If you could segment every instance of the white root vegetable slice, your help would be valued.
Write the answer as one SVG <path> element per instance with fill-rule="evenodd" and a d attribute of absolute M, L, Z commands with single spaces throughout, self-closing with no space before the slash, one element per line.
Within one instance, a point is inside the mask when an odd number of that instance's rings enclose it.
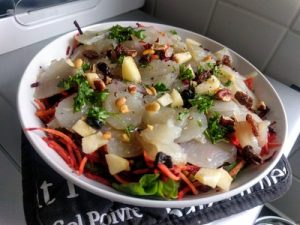
<path fill-rule="evenodd" d="M 138 141 L 134 133 L 133 132 L 130 136 L 129 142 L 124 142 L 121 137 L 124 132 L 122 131 L 115 130 L 111 130 L 112 136 L 107 145 L 108 149 L 108 153 L 111 153 L 119 156 L 124 158 L 128 158 L 137 156 L 142 154 L 142 147 Z"/>
<path fill-rule="evenodd" d="M 84 115 L 84 113 L 80 111 L 78 112 L 74 112 L 74 106 L 73 108 L 74 101 L 74 97 L 77 95 L 75 94 L 72 95 L 64 99 L 60 102 L 56 108 L 55 115 L 55 117 L 60 127 L 64 127 L 68 129 L 71 129 L 76 122 Z"/>
<path fill-rule="evenodd" d="M 110 116 L 107 120 L 108 124 L 112 126 L 112 127 L 116 129 L 123 130 L 130 125 L 134 126 L 138 126 L 141 122 L 142 120 L 142 116 L 144 112 L 144 105 L 142 97 L 143 96 L 139 93 L 132 95 L 127 92 L 119 91 L 118 92 L 114 92 L 110 93 L 110 94 L 104 103 L 104 108 L 109 112 L 116 113 L 116 115 Z M 128 106 L 129 112 L 125 113 L 120 113 L 120 112 L 119 108 L 115 105 L 116 100 L 121 97 L 125 97 L 126 99 L 126 105 Z"/>
<path fill-rule="evenodd" d="M 196 141 L 189 141 L 191 142 L 182 143 L 181 145 L 184 149 L 187 156 L 187 162 L 196 165 L 200 167 L 215 168 L 219 167 L 225 163 L 225 162 L 229 162 L 230 163 L 235 161 L 236 155 L 236 149 L 233 145 L 226 143 L 222 143 L 222 142 L 215 144 L 208 142 L 204 144 L 202 144 Z"/>
<path fill-rule="evenodd" d="M 179 137 L 181 133 L 181 128 L 168 123 L 169 124 L 154 124 L 152 128 L 150 129 L 149 127 L 143 130 L 140 135 L 143 140 L 148 143 L 154 144 L 161 143 L 167 144 L 172 143 L 175 139 Z"/>
<path fill-rule="evenodd" d="M 38 75 L 37 81 L 39 85 L 37 86 L 35 90 L 34 97 L 40 99 L 49 97 L 59 93 L 63 91 L 63 89 L 57 86 L 59 82 L 75 74 L 76 70 L 67 63 L 64 59 L 60 59 L 59 61 L 55 60 L 51 62 L 50 66 L 43 72 Z"/>
<path fill-rule="evenodd" d="M 207 121 L 206 117 L 203 112 L 201 114 L 195 111 L 193 111 L 187 116 L 191 119 L 186 119 L 187 123 L 182 129 L 182 131 L 180 137 L 176 139 L 176 142 L 179 143 L 187 142 L 193 139 L 197 139 L 201 137 L 206 129 L 207 127 Z"/>

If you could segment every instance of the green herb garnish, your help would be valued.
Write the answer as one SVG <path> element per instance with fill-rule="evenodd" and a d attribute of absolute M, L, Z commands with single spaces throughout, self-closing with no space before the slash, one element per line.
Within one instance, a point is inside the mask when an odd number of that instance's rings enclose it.
<path fill-rule="evenodd" d="M 233 83 L 232 82 L 231 80 L 227 80 L 226 84 L 225 82 L 224 85 L 224 86 L 228 87 L 229 86 Z"/>
<path fill-rule="evenodd" d="M 155 83 L 154 88 L 155 88 L 157 92 L 164 92 L 169 91 L 169 90 L 164 83 L 160 82 L 156 84 Z"/>
<path fill-rule="evenodd" d="M 133 125 L 129 125 L 125 128 L 125 132 L 130 138 L 131 133 L 137 130 L 137 127 Z"/>
<path fill-rule="evenodd" d="M 104 109 L 104 108 L 96 106 L 91 106 L 93 107 L 89 108 L 87 115 L 88 117 L 96 119 L 96 120 L 101 122 L 105 122 L 105 121 L 111 114 Z"/>
<path fill-rule="evenodd" d="M 123 27 L 119 25 L 116 25 L 109 29 L 109 33 L 108 38 L 117 40 L 120 43 L 129 40 L 131 40 L 132 36 L 133 35 L 140 39 L 144 39 L 145 37 L 144 30 L 137 30 L 131 27 Z"/>
<path fill-rule="evenodd" d="M 176 199 L 178 195 L 179 182 L 177 182 L 171 179 L 169 179 L 165 182 L 160 179 L 159 174 L 144 174 L 140 179 L 138 182 L 134 182 L 125 184 L 120 184 L 113 183 L 112 186 L 119 191 L 138 196 L 156 196 L 161 197 L 167 199 Z"/>
<path fill-rule="evenodd" d="M 205 72 L 205 70 L 203 66 L 201 65 L 199 65 L 197 69 L 197 73 L 199 74 L 203 74 L 201 73 Z"/>
<path fill-rule="evenodd" d="M 197 123 L 199 127 L 203 127 L 201 126 L 203 125 L 201 119 L 197 120 Z"/>
<path fill-rule="evenodd" d="M 216 64 L 213 69 L 213 75 L 217 77 L 221 75 L 221 73 L 220 69 Z"/>
<path fill-rule="evenodd" d="M 187 115 L 191 112 L 187 109 L 182 110 L 184 111 L 179 112 L 178 116 L 175 118 L 180 121 L 182 121 L 186 116 L 187 118 Z"/>
<path fill-rule="evenodd" d="M 65 88 L 63 89 L 68 90 L 73 87 L 77 87 L 78 89 L 77 94 L 74 98 L 74 111 L 77 112 L 81 110 L 83 106 L 87 104 L 92 96 L 94 92 L 94 90 L 90 87 L 88 82 L 83 75 L 83 71 L 82 70 L 78 70 L 78 71 L 74 76 L 70 76 L 68 79 L 61 81 L 58 85 L 58 87 Z"/>
<path fill-rule="evenodd" d="M 177 35 L 177 31 L 175 30 L 169 30 L 170 33 L 174 35 Z"/>
<path fill-rule="evenodd" d="M 194 78 L 194 74 L 192 68 L 187 66 L 183 64 L 181 64 L 179 68 L 179 77 L 177 77 L 181 80 L 192 80 Z"/>
<path fill-rule="evenodd" d="M 201 95 L 197 94 L 193 99 L 189 99 L 189 101 L 191 105 L 196 107 L 197 108 L 199 113 L 205 112 L 206 113 L 207 113 L 210 107 L 213 106 L 213 97 L 209 95 Z"/>
<path fill-rule="evenodd" d="M 220 115 L 218 113 L 214 113 L 208 120 L 208 128 L 206 129 L 204 133 L 209 140 L 214 144 L 220 141 L 226 140 L 225 139 L 226 135 L 229 133 L 233 132 L 233 127 L 228 126 L 228 127 L 223 126 L 219 123 L 220 119 Z"/>
<path fill-rule="evenodd" d="M 117 60 L 117 63 L 121 65 L 122 65 L 123 61 L 125 56 L 124 55 L 120 55 Z"/>
<path fill-rule="evenodd" d="M 84 106 L 88 106 L 87 116 L 95 119 L 103 123 L 110 115 L 107 111 L 100 107 L 109 95 L 108 89 L 101 92 L 93 90 L 86 79 L 83 74 L 83 69 L 79 69 L 74 76 L 71 76 L 64 80 L 59 83 L 58 86 L 67 90 L 73 88 L 77 88 L 77 93 L 74 98 L 74 102 L 73 107 L 75 112 L 81 111 Z"/>
<path fill-rule="evenodd" d="M 85 72 L 90 69 L 91 66 L 90 63 L 86 62 L 85 61 L 82 65 L 82 70 Z"/>

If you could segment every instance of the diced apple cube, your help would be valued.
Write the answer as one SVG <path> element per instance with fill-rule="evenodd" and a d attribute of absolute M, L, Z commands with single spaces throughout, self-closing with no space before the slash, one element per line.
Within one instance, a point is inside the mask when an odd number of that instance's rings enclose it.
<path fill-rule="evenodd" d="M 109 171 L 111 175 L 114 175 L 125 170 L 127 171 L 131 169 L 130 168 L 129 161 L 117 155 L 108 153 L 110 154 L 108 154 L 105 155 L 106 161 L 107 162 Z"/>
<path fill-rule="evenodd" d="M 230 62 L 232 62 L 232 58 L 228 48 L 224 48 L 220 50 L 216 52 L 215 51 L 215 56 L 216 56 L 218 60 L 222 61 L 222 60 L 225 55 L 229 57 Z"/>
<path fill-rule="evenodd" d="M 131 56 L 127 56 L 125 57 L 124 57 L 122 65 L 122 76 L 124 80 L 133 81 L 131 82 L 137 83 L 141 82 L 141 76 L 137 66 L 134 60 Z"/>
<path fill-rule="evenodd" d="M 229 174 L 227 171 L 222 168 L 221 168 L 219 169 L 218 169 L 220 173 L 220 178 L 217 184 L 218 187 L 225 191 L 228 191 L 229 190 L 233 179 Z"/>
<path fill-rule="evenodd" d="M 205 185 L 207 185 L 213 188 L 215 188 L 217 185 L 219 181 L 221 176 L 221 172 L 217 169 L 213 168 L 200 168 L 200 169 L 195 175 L 195 179 L 196 179 L 201 183 Z"/>
<path fill-rule="evenodd" d="M 182 53 L 178 53 L 174 54 L 173 59 L 174 57 L 174 59 L 178 64 L 182 64 L 187 62 L 191 60 L 192 58 L 192 56 L 190 52 L 184 52 Z"/>
<path fill-rule="evenodd" d="M 201 43 L 198 42 L 193 39 L 187 38 L 186 41 L 187 46 L 201 46 Z"/>
<path fill-rule="evenodd" d="M 236 76 L 237 76 L 235 71 L 231 68 L 225 65 L 222 65 L 219 67 L 220 71 L 220 80 L 223 84 L 224 83 L 228 82 L 229 79 L 231 82 L 235 82 L 236 80 Z"/>
<path fill-rule="evenodd" d="M 195 89 L 195 92 L 199 94 L 212 94 L 216 92 L 219 88 L 220 86 L 220 82 L 217 77 L 216 78 L 213 74 L 211 77 L 204 82 L 200 83 Z"/>
<path fill-rule="evenodd" d="M 97 73 L 87 73 L 83 74 L 85 75 L 90 86 L 94 89 L 95 89 L 94 81 L 100 80 L 99 75 L 98 77 Z"/>
<path fill-rule="evenodd" d="M 164 95 L 157 99 L 157 100 L 162 106 L 166 106 L 171 104 L 173 101 L 173 100 L 170 94 L 169 93 L 165 93 Z"/>
<path fill-rule="evenodd" d="M 171 107 L 176 107 L 183 106 L 184 102 L 183 104 L 183 100 L 179 92 L 175 89 L 173 89 L 171 93 L 171 95 L 173 102 L 171 103 Z"/>
<path fill-rule="evenodd" d="M 79 120 L 73 125 L 72 129 L 77 133 L 83 137 L 89 136 L 90 135 L 96 133 L 96 130 L 87 124 L 87 123 L 80 119 L 81 120 Z"/>
<path fill-rule="evenodd" d="M 83 138 L 82 139 L 82 149 L 84 153 L 88 154 L 92 153 L 101 147 L 107 144 L 108 142 L 108 140 L 103 138 L 102 134 L 101 132 L 97 132 L 97 133 L 87 136 Z"/>

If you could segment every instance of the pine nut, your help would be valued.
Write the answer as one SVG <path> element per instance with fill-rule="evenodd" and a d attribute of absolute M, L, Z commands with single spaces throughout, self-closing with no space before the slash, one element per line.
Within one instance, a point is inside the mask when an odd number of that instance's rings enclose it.
<path fill-rule="evenodd" d="M 130 140 L 129 136 L 127 135 L 129 134 L 123 133 L 121 136 L 121 140 L 124 142 L 129 142 Z"/>
<path fill-rule="evenodd" d="M 77 58 L 74 63 L 75 68 L 80 69 L 82 67 L 83 61 L 81 58 Z"/>
<path fill-rule="evenodd" d="M 144 50 L 142 54 L 145 55 L 149 55 L 147 54 L 151 55 L 155 54 L 155 51 L 152 49 L 148 49 Z"/>
<path fill-rule="evenodd" d="M 126 103 L 126 98 L 125 97 L 121 97 L 117 99 L 116 98 L 115 105 L 120 108 L 122 106 Z"/>
<path fill-rule="evenodd" d="M 160 104 L 156 102 L 151 102 L 153 103 L 148 103 L 145 107 L 146 111 L 151 112 L 157 112 L 160 108 Z"/>
<path fill-rule="evenodd" d="M 104 132 L 102 136 L 103 138 L 103 139 L 107 140 L 111 139 L 112 135 L 110 131 L 106 131 L 108 132 Z"/>
<path fill-rule="evenodd" d="M 119 111 L 122 113 L 128 113 L 129 111 L 129 109 L 127 105 L 125 104 L 123 105 L 119 108 Z"/>
<path fill-rule="evenodd" d="M 152 131 L 154 128 L 152 125 L 147 124 L 147 128 Z"/>

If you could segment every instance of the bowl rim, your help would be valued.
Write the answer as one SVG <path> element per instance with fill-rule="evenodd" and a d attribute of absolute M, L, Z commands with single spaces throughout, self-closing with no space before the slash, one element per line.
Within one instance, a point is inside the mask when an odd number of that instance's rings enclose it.
<path fill-rule="evenodd" d="M 282 111 L 284 117 L 282 122 L 286 125 L 283 130 L 282 145 L 273 158 L 269 166 L 264 169 L 258 176 L 242 185 L 226 192 L 220 192 L 216 193 L 211 196 L 201 196 L 200 194 L 198 199 L 165 200 L 142 198 L 137 196 L 125 195 L 120 193 L 116 193 L 97 187 L 90 183 L 86 182 L 78 176 L 63 169 L 57 164 L 53 163 L 43 154 L 38 145 L 34 141 L 29 131 L 25 129 L 25 118 L 23 117 L 21 108 L 22 104 L 22 92 L 25 84 L 25 76 L 30 69 L 32 62 L 38 58 L 40 53 L 54 42 L 58 42 L 67 36 L 73 34 L 76 30 L 71 31 L 64 34 L 53 40 L 40 50 L 32 59 L 26 68 L 19 83 L 17 97 L 18 116 L 25 134 L 37 153 L 46 161 L 49 166 L 66 179 L 72 182 L 85 190 L 104 198 L 114 201 L 137 206 L 158 208 L 175 207 L 175 208 L 206 204 L 226 199 L 238 194 L 244 191 L 258 182 L 272 170 L 283 154 L 283 150 L 287 144 L 287 136 L 288 126 L 286 113 L 281 100 L 277 92 L 271 84 L 266 78 L 263 73 L 259 70 L 250 62 L 238 53 L 222 44 L 208 37 L 186 29 L 166 24 L 143 21 L 133 21 L 128 20 L 124 21 L 116 21 L 100 23 L 89 26 L 83 27 L 81 31 L 87 31 L 87 30 L 105 26 L 112 26 L 117 24 L 129 26 L 135 25 L 137 23 L 144 24 L 147 26 L 156 26 L 163 29 L 167 28 L 172 29 L 188 34 L 192 34 L 207 40 L 212 43 L 227 48 L 247 64 L 249 64 L 269 86 L 272 90 L 279 103 L 279 106 Z"/>

